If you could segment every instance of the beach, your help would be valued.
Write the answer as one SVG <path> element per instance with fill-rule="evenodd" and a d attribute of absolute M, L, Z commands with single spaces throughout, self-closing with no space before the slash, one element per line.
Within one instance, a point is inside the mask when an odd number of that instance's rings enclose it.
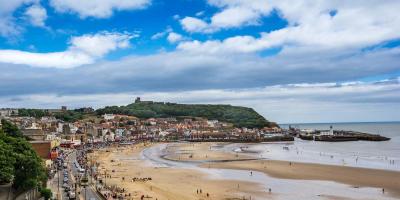
<path fill-rule="evenodd" d="M 239 181 L 221 180 L 211 180 L 205 177 L 204 173 L 191 169 L 187 169 L 163 167 L 155 167 L 150 165 L 139 158 L 141 151 L 146 148 L 141 144 L 133 147 L 123 148 L 112 148 L 105 150 L 95 152 L 94 158 L 100 165 L 100 170 L 103 175 L 105 170 L 112 177 L 106 179 L 106 185 L 117 185 L 127 190 L 127 193 L 131 193 L 132 199 L 140 199 L 141 195 L 152 197 L 152 199 L 173 199 L 177 200 L 194 199 L 202 199 L 207 198 L 207 192 L 210 199 L 235 199 L 238 195 L 232 194 L 237 192 L 237 184 L 242 185 L 239 192 L 253 194 L 263 196 L 258 185 L 254 183 L 243 184 Z M 151 177 L 152 181 L 139 181 L 131 182 L 134 177 L 140 178 Z M 123 176 L 126 180 L 121 180 Z"/>
<path fill-rule="evenodd" d="M 147 195 L 156 199 L 282 199 L 291 199 L 295 197 L 313 199 L 393 199 L 400 198 L 400 172 L 394 171 L 308 163 L 268 160 L 252 156 L 245 149 L 229 152 L 221 150 L 227 144 L 219 143 L 170 143 L 168 144 L 137 144 L 132 146 L 119 148 L 115 147 L 96 151 L 93 157 L 100 165 L 99 170 L 102 174 L 106 170 L 112 176 L 106 180 L 106 185 L 117 185 L 124 188 L 130 194 L 132 199 L 140 199 L 141 195 Z M 151 181 L 136 181 L 132 182 L 132 178 L 145 178 L 151 176 Z M 201 188 L 202 194 L 198 193 Z"/>

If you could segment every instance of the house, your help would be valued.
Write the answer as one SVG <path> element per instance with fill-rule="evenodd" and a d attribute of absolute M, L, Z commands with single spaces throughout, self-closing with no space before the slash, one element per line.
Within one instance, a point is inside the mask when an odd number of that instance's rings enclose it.
<path fill-rule="evenodd" d="M 18 109 L 17 109 L 4 108 L 0 109 L 0 117 L 8 117 L 18 115 Z"/>
<path fill-rule="evenodd" d="M 44 132 L 41 127 L 37 127 L 39 126 L 35 123 L 32 123 L 31 127 L 21 129 L 21 131 L 23 134 L 25 136 L 33 140 L 44 140 L 46 136 L 44 133 Z"/>
<path fill-rule="evenodd" d="M 34 150 L 41 158 L 46 159 L 50 159 L 50 154 L 52 150 L 60 144 L 59 141 L 54 141 L 56 140 L 49 141 L 42 140 L 38 141 L 29 141 L 29 142 Z"/>
<path fill-rule="evenodd" d="M 114 114 L 104 114 L 103 116 L 104 120 L 113 120 L 115 118 Z"/>

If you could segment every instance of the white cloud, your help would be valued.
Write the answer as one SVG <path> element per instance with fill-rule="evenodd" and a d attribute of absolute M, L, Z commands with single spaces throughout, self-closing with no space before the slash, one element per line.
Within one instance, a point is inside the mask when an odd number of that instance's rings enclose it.
<path fill-rule="evenodd" d="M 18 8 L 25 4 L 29 4 L 37 2 L 37 0 L 14 0 L 10 1 L 4 0 L 0 0 L 0 35 L 6 37 L 18 35 L 21 31 L 21 27 L 16 24 L 15 23 L 15 18 L 13 15 L 14 11 Z"/>
<path fill-rule="evenodd" d="M 205 45 L 221 43 L 222 48 L 233 46 L 235 47 L 244 44 L 244 48 L 253 49 L 253 51 L 257 51 L 276 46 L 294 45 L 301 46 L 313 46 L 319 48 L 361 48 L 400 38 L 400 15 L 397 14 L 400 7 L 400 1 L 390 1 L 383 3 L 379 0 L 363 1 L 316 1 L 300 0 L 295 2 L 291 1 L 273 0 L 256 0 L 252 1 L 238 0 L 231 1 L 227 0 L 208 0 L 209 4 L 218 7 L 221 11 L 212 16 L 209 23 L 197 18 L 189 17 L 183 18 L 187 21 L 181 21 L 183 29 L 189 32 L 199 32 L 208 33 L 228 28 L 241 27 L 247 25 L 261 24 L 260 18 L 270 14 L 272 10 L 277 10 L 280 16 L 288 22 L 288 26 L 281 29 L 263 33 L 258 38 L 251 36 L 236 36 L 228 38 L 223 41 L 215 41 L 205 42 Z M 232 43 L 237 41 L 237 45 Z"/>
<path fill-rule="evenodd" d="M 200 17 L 204 15 L 205 13 L 205 11 L 200 11 L 196 13 L 195 16 Z"/>
<path fill-rule="evenodd" d="M 185 37 L 180 34 L 177 33 L 173 31 L 174 30 L 170 27 L 167 27 L 164 31 L 156 33 L 157 34 L 152 35 L 151 39 L 153 40 L 157 40 L 166 36 L 166 40 L 167 39 L 169 43 L 176 43 L 185 39 Z"/>
<path fill-rule="evenodd" d="M 180 19 L 180 15 L 176 14 L 173 16 L 173 19 L 178 20 Z"/>
<path fill-rule="evenodd" d="M 47 18 L 47 13 L 46 9 L 39 5 L 31 5 L 25 12 L 25 14 L 29 19 L 32 25 L 41 27 L 45 27 L 45 21 Z"/>
<path fill-rule="evenodd" d="M 0 50 L 0 62 L 16 64 L 30 65 L 36 67 L 44 67 L 67 68 L 75 67 L 86 64 L 90 64 L 112 51 L 129 47 L 129 40 L 138 36 L 127 33 L 122 33 L 103 32 L 92 35 L 85 35 L 77 37 L 72 37 L 70 41 L 70 45 L 66 51 L 49 53 L 34 53 L 16 50 Z"/>
<path fill-rule="evenodd" d="M 77 13 L 82 18 L 90 17 L 101 18 L 106 18 L 112 16 L 114 11 L 129 10 L 141 9 L 145 8 L 151 4 L 151 0 L 103 0 L 99 1 L 87 0 L 81 1 L 83 0 L 51 0 L 50 5 L 54 7 L 56 11 L 61 12 L 66 12 Z"/>
<path fill-rule="evenodd" d="M 180 41 L 184 39 L 184 37 L 183 36 L 179 34 L 174 32 L 170 32 L 167 37 L 167 40 L 171 43 L 175 43 Z"/>
<path fill-rule="evenodd" d="M 251 36 L 237 36 L 231 37 L 226 39 L 222 41 L 216 40 L 210 40 L 203 42 L 197 40 L 181 42 L 177 48 L 183 50 L 190 52 L 208 54 L 220 54 L 243 53 L 250 53 L 262 50 L 273 46 L 274 45 L 266 40 L 255 38 Z"/>
<path fill-rule="evenodd" d="M 234 7 L 226 9 L 222 12 L 218 13 L 211 18 L 211 26 L 218 28 L 224 28 L 239 27 L 245 24 L 247 25 L 252 24 L 252 25 L 260 23 L 258 21 L 260 16 L 261 15 L 248 8 L 238 7 Z"/>
<path fill-rule="evenodd" d="M 271 7 L 266 0 L 250 0 L 252 1 L 244 0 L 209 0 L 208 3 L 221 9 L 221 11 L 212 16 L 209 23 L 208 23 L 201 19 L 192 17 L 185 17 L 186 21 L 181 21 L 183 28 L 189 32 L 198 32 L 211 33 L 223 29 L 238 27 L 245 25 L 253 25 L 260 24 L 260 18 L 270 13 Z M 200 12 L 195 14 L 198 17 L 202 16 L 205 12 Z"/>
<path fill-rule="evenodd" d="M 383 4 L 379 1 L 368 1 L 368 3 L 363 3 L 358 1 L 351 3 L 330 3 L 327 1 L 323 1 L 309 5 L 304 1 L 294 4 L 283 1 L 276 2 L 271 0 L 269 5 L 279 10 L 284 18 L 288 20 L 289 26 L 275 31 L 260 33 L 260 37 L 248 36 L 235 36 L 227 38 L 223 40 L 213 40 L 202 42 L 199 41 L 185 42 L 178 46 L 180 49 L 193 50 L 199 52 L 239 52 L 246 53 L 260 51 L 273 47 L 285 47 L 289 46 L 300 47 L 310 47 L 322 49 L 330 48 L 333 49 L 359 49 L 382 43 L 388 41 L 400 38 L 400 15 L 397 14 L 400 7 L 400 1 L 393 1 Z M 184 25 L 185 30 L 206 32 L 214 27 L 211 25 L 204 25 L 200 28 L 186 29 Z M 331 16 L 330 11 L 337 11 L 336 16 Z M 229 21 L 225 23 L 230 23 L 237 22 L 237 20 Z M 220 25 L 221 28 L 225 22 L 221 20 Z M 230 12 L 229 8 L 225 8 L 226 12 Z M 231 14 L 233 19 L 235 15 Z M 247 23 L 251 23 L 250 19 Z"/>
<path fill-rule="evenodd" d="M 78 52 L 80 51 L 91 56 L 97 57 L 101 57 L 110 52 L 118 49 L 122 49 L 126 48 L 130 46 L 130 40 L 134 37 L 138 37 L 138 35 L 134 35 L 127 33 L 119 33 L 101 32 L 103 33 L 98 33 L 94 35 L 85 35 L 77 37 L 73 37 L 70 42 L 71 44 L 70 51 L 74 51 Z"/>
<path fill-rule="evenodd" d="M 181 18 L 180 22 L 184 30 L 188 31 L 189 32 L 209 32 L 211 31 L 208 26 L 207 23 L 200 19 L 192 17 L 186 17 L 182 19 Z"/>
<path fill-rule="evenodd" d="M 153 35 L 152 35 L 151 39 L 154 40 L 155 40 L 159 39 L 163 37 L 167 34 L 164 30 L 164 32 L 160 32 L 156 33 Z"/>
<path fill-rule="evenodd" d="M 156 40 L 162 38 L 168 34 L 169 33 L 173 31 L 174 30 L 170 27 L 167 27 L 166 30 L 165 30 L 161 32 L 155 33 L 156 34 L 152 35 L 151 39 L 153 40 Z"/>

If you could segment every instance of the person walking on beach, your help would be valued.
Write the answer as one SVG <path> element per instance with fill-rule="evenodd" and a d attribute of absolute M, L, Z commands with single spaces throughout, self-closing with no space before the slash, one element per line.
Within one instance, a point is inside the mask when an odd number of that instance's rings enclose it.
<path fill-rule="evenodd" d="M 385 193 L 385 189 L 383 187 L 382 189 L 382 193 L 384 194 Z"/>

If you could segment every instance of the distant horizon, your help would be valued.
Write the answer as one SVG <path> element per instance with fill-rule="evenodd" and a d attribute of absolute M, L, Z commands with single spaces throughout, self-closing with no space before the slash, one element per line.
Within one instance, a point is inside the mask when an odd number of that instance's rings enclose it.
<path fill-rule="evenodd" d="M 400 123 L 400 121 L 352 121 L 350 122 L 313 122 L 295 123 L 278 123 L 278 125 L 300 125 L 311 124 L 309 125 L 316 124 L 346 124 L 367 123 Z"/>

